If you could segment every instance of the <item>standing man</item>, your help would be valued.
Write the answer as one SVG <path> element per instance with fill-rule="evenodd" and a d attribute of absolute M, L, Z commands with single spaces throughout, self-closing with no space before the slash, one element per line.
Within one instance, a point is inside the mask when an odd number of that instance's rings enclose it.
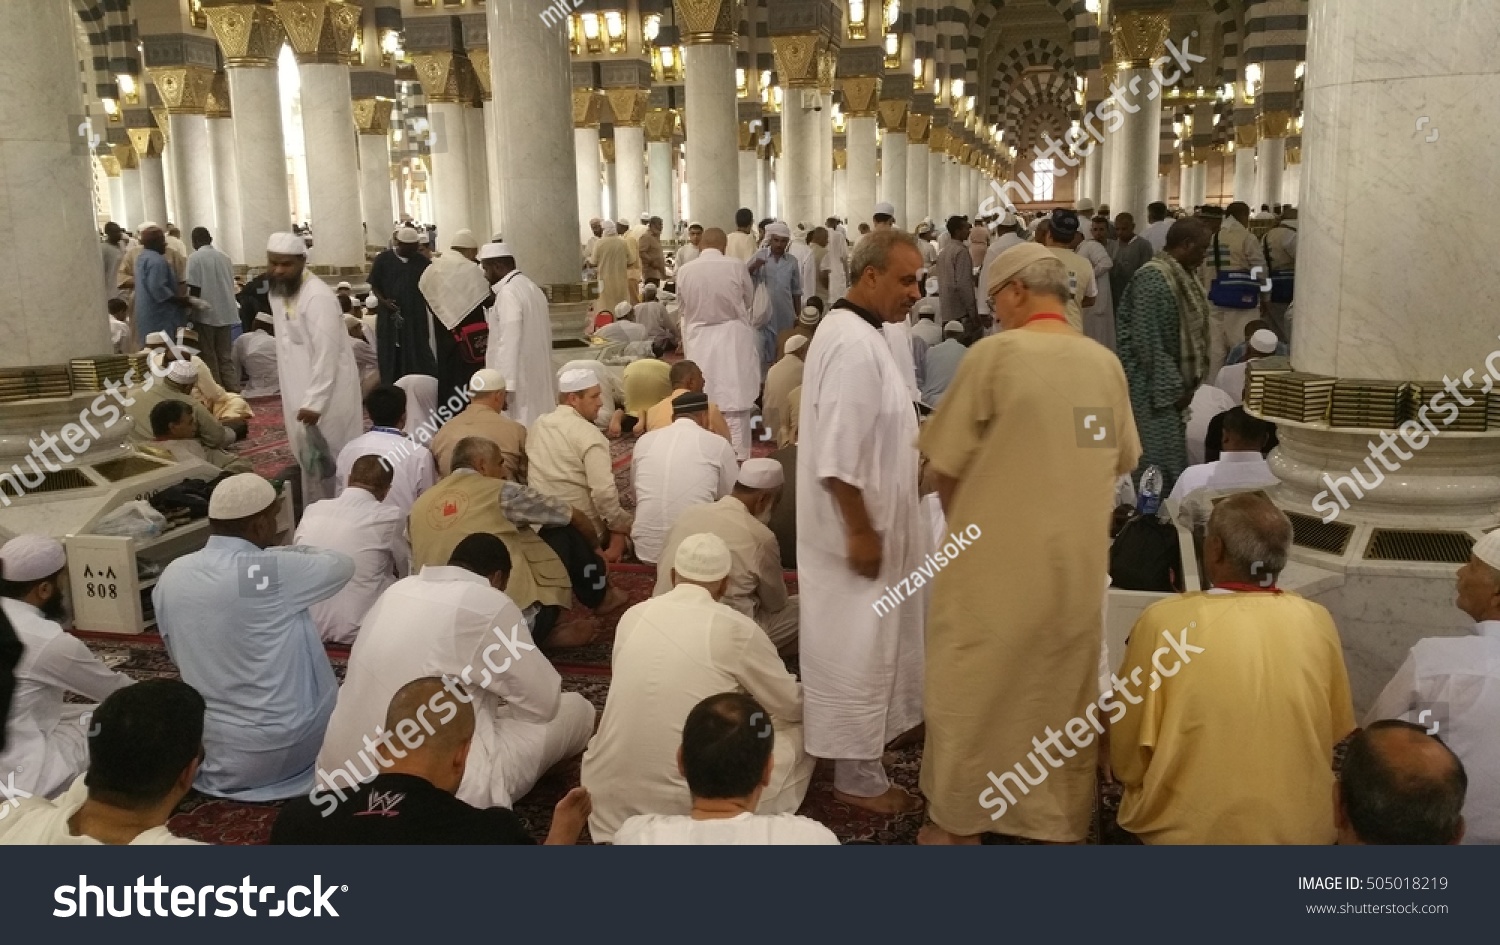
<path fill-rule="evenodd" d="M 107 222 L 104 227 L 104 239 L 101 243 L 105 296 L 107 300 L 119 298 L 118 277 L 120 261 L 124 253 L 128 240 L 122 228 L 114 222 Z"/>
<path fill-rule="evenodd" d="M 307 247 L 302 238 L 290 233 L 273 233 L 267 247 L 267 275 L 277 349 L 277 363 L 285 427 L 302 472 L 303 504 L 335 495 L 334 465 L 341 449 L 361 433 L 363 424 L 360 378 L 336 296 L 327 284 L 307 271 Z M 306 467 L 311 451 L 306 440 L 311 428 L 317 428 L 328 451 L 317 469 Z"/>
<path fill-rule="evenodd" d="M 835 760 L 834 793 L 840 801 L 886 814 L 916 810 L 921 801 L 891 783 L 881 761 L 885 744 L 921 722 L 924 594 L 889 604 L 888 588 L 902 584 L 925 558 L 931 530 L 921 512 L 918 497 L 917 417 L 881 325 L 904 320 L 920 294 L 916 277 L 923 260 L 912 236 L 888 230 L 862 240 L 853 258 L 854 282 L 845 299 L 825 317 L 811 344 L 802 387 L 799 434 L 809 453 L 797 465 L 797 559 L 802 582 L 801 656 L 809 754 Z M 967 260 L 967 248 L 960 238 L 954 244 Z"/>
<path fill-rule="evenodd" d="M 1117 351 L 1130 387 L 1131 407 L 1143 447 L 1142 466 L 1157 465 L 1164 473 L 1163 489 L 1169 489 L 1187 465 L 1185 413 L 1198 386 L 1207 379 L 1210 363 L 1208 359 L 1209 304 L 1196 274 L 1203 261 L 1208 244 L 1208 230 L 1197 220 L 1181 220 L 1172 225 L 1164 251 L 1138 270 L 1122 297 L 1117 316 Z"/>
<path fill-rule="evenodd" d="M 1135 235 L 1135 223 L 1132 213 L 1121 213 L 1116 217 L 1115 226 L 1117 238 L 1110 250 L 1113 265 L 1110 270 L 1109 288 L 1116 308 L 1126 287 L 1137 271 L 1154 257 L 1156 251 L 1148 239 Z"/>
<path fill-rule="evenodd" d="M 766 226 L 767 244 L 757 251 L 748 264 L 748 270 L 757 286 L 764 286 L 768 297 L 768 320 L 760 329 L 761 370 L 768 368 L 776 359 L 776 341 L 779 333 L 791 328 L 800 309 L 803 290 L 798 260 L 788 252 L 791 241 L 791 232 L 787 224 L 777 221 Z"/>
<path fill-rule="evenodd" d="M 431 309 L 436 352 L 437 402 L 444 403 L 465 389 L 474 373 L 485 365 L 490 329 L 486 319 L 486 309 L 491 297 L 490 285 L 476 259 L 479 244 L 471 231 L 464 229 L 455 234 L 449 252 L 438 256 L 419 277 L 419 289 Z"/>
<path fill-rule="evenodd" d="M 507 415 L 529 429 L 543 415 L 555 409 L 557 402 L 555 380 L 552 364 L 552 327 L 546 297 L 535 283 L 518 270 L 513 250 L 505 243 L 488 243 L 480 249 L 479 255 L 486 279 L 491 282 L 495 300 L 489 311 L 489 342 L 484 366 L 499 373 L 505 379 L 507 394 Z M 601 248 L 610 242 L 601 240 Z"/>
<path fill-rule="evenodd" d="M 187 262 L 187 282 L 191 295 L 201 299 L 206 304 L 191 315 L 199 338 L 200 354 L 214 379 L 227 390 L 236 393 L 240 391 L 239 376 L 232 363 L 232 328 L 239 320 L 233 277 L 233 264 L 228 256 L 213 246 L 210 232 L 205 227 L 195 227 L 191 234 L 194 250 Z"/>
<path fill-rule="evenodd" d="M 828 232 L 827 251 L 824 255 L 821 265 L 826 274 L 827 293 L 824 297 L 829 304 L 843 297 L 848 288 L 849 242 L 837 217 L 830 217 L 824 222 Z"/>
<path fill-rule="evenodd" d="M 1105 217 L 1095 217 L 1090 223 L 1090 237 L 1078 243 L 1075 251 L 1091 265 L 1096 287 L 1094 302 L 1083 313 L 1083 331 L 1088 337 L 1113 350 L 1115 341 L 1113 296 L 1110 290 L 1109 276 L 1113 268 L 1112 250 L 1116 242 L 1108 238 L 1108 223 Z"/>
<path fill-rule="evenodd" d="M 135 260 L 133 277 L 137 336 L 143 346 L 148 335 L 158 331 L 174 338 L 179 329 L 186 326 L 189 303 L 186 288 L 179 281 L 172 265 L 167 258 L 167 245 L 165 231 L 152 224 L 141 231 L 142 250 Z"/>
<path fill-rule="evenodd" d="M 704 229 L 700 223 L 694 222 L 688 226 L 688 245 L 678 247 L 675 258 L 675 269 L 680 270 L 682 266 L 698 257 L 701 251 L 701 241 Z"/>
<path fill-rule="evenodd" d="M 971 227 L 968 221 L 959 215 L 948 218 L 946 226 L 950 239 L 940 252 L 933 273 L 938 281 L 938 294 L 944 322 L 957 320 L 964 324 L 968 340 L 974 340 L 982 336 L 979 324 L 972 261 L 967 242 Z"/>
<path fill-rule="evenodd" d="M 704 233 L 702 255 L 679 272 L 677 282 L 682 315 L 684 356 L 701 367 L 709 399 L 724 413 L 737 457 L 742 461 L 750 457 L 750 423 L 760 386 L 760 358 L 750 310 L 754 290 L 748 268 L 738 260 L 725 254 L 727 239 L 723 231 L 713 227 Z M 795 265 L 783 255 L 779 269 L 789 269 L 795 279 Z"/>
<path fill-rule="evenodd" d="M 1074 211 L 1059 208 L 1054 210 L 1050 219 L 1039 230 L 1039 242 L 1063 263 L 1069 272 L 1070 297 L 1066 299 L 1065 315 L 1069 324 L 1081 332 L 1084 328 L 1083 313 L 1097 301 L 1098 286 L 1093 267 L 1088 260 L 1071 249 L 1079 230 L 1079 219 Z"/>
<path fill-rule="evenodd" d="M 427 302 L 420 289 L 421 276 L 431 262 L 420 250 L 420 236 L 415 228 L 404 226 L 397 231 L 395 248 L 382 251 L 373 262 L 368 279 L 372 292 L 378 301 L 376 339 L 382 382 L 390 385 L 407 374 L 423 374 L 436 376 L 436 364 L 428 333 L 429 320 Z"/>
<path fill-rule="evenodd" d="M 638 245 L 643 283 L 654 279 L 658 284 L 665 279 L 665 255 L 660 239 L 663 227 L 662 218 L 653 216 L 649 221 L 643 233 L 639 236 Z"/>
<path fill-rule="evenodd" d="M 748 263 L 757 251 L 759 241 L 753 231 L 755 219 L 753 212 L 745 207 L 736 212 L 736 231 L 727 235 L 725 255 Z"/>
<path fill-rule="evenodd" d="M 1080 716 L 1097 696 L 1102 622 L 1100 596 L 1108 577 L 1108 537 L 1117 477 L 1135 467 L 1140 451 L 1130 412 L 1128 388 L 1116 357 L 1064 321 L 1060 311 L 1070 294 L 1068 270 L 1044 248 L 1030 243 L 1002 253 L 986 274 L 986 294 L 1004 331 L 973 346 L 919 441 L 950 527 L 965 530 L 976 546 L 953 556 L 934 581 L 926 654 L 925 718 L 928 722 L 921 783 L 931 822 L 920 838 L 927 843 L 977 843 L 982 832 L 994 832 L 1052 842 L 1080 842 L 1087 836 L 1093 809 L 1097 746 L 1080 747 L 1001 819 L 993 819 L 977 800 L 989 785 L 987 772 L 1007 769 L 1031 750 L 1031 737 Z M 1079 430 L 1079 411 L 1094 411 L 1107 426 L 1102 448 Z M 997 501 L 999 485 L 1025 476 L 1031 484 L 1027 503 Z"/>
<path fill-rule="evenodd" d="M 599 296 L 595 302 L 594 312 L 611 311 L 621 302 L 630 300 L 630 289 L 627 274 L 632 266 L 638 265 L 638 260 L 629 244 L 618 234 L 617 225 L 611 221 L 606 221 L 602 226 L 602 234 L 587 262 L 597 270 Z"/>
<path fill-rule="evenodd" d="M 1164 202 L 1153 202 L 1147 207 L 1148 225 L 1141 236 L 1148 241 L 1155 253 L 1163 252 L 1165 246 L 1167 232 L 1175 221 L 1168 216 L 1168 208 Z"/>
<path fill-rule="evenodd" d="M 1250 272 L 1254 280 L 1262 285 L 1270 284 L 1269 272 L 1261 243 L 1248 231 L 1249 205 L 1237 200 L 1226 208 L 1224 221 L 1212 241 L 1211 269 L 1204 273 L 1211 286 L 1213 278 L 1227 272 Z M 1229 351 L 1244 338 L 1244 327 L 1251 319 L 1269 317 L 1269 292 L 1262 292 L 1258 307 L 1233 308 L 1214 304 L 1211 311 L 1210 328 L 1209 364 L 1216 366 L 1224 364 Z"/>

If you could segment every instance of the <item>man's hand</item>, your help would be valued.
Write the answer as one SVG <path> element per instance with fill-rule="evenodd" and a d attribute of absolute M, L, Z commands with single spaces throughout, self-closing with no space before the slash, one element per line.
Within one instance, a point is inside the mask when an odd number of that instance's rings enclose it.
<path fill-rule="evenodd" d="M 300 408 L 296 416 L 296 421 L 309 425 L 317 425 L 321 416 L 319 412 L 311 410 L 307 408 Z"/>
<path fill-rule="evenodd" d="M 570 790 L 554 807 L 554 815 L 545 844 L 550 845 L 571 845 L 576 843 L 592 811 L 592 804 L 590 795 L 586 788 L 580 786 Z"/>
<path fill-rule="evenodd" d="M 591 547 L 599 547 L 598 535 L 594 525 L 587 515 L 573 507 L 570 525 L 586 539 Z"/>
<path fill-rule="evenodd" d="M 611 419 L 606 430 L 606 434 L 609 439 L 618 439 L 622 436 L 623 410 L 616 410 Z"/>
<path fill-rule="evenodd" d="M 624 555 L 627 545 L 626 535 L 618 532 L 611 532 L 608 544 L 603 550 L 601 555 L 607 563 L 618 563 Z"/>
<path fill-rule="evenodd" d="M 849 565 L 854 572 L 865 578 L 873 580 L 878 577 L 882 564 L 883 554 L 881 536 L 871 528 L 852 532 L 847 536 L 847 551 Z"/>
<path fill-rule="evenodd" d="M 233 431 L 236 435 L 236 441 L 242 441 L 248 437 L 249 429 L 247 421 L 243 420 L 223 421 L 223 426 Z"/>

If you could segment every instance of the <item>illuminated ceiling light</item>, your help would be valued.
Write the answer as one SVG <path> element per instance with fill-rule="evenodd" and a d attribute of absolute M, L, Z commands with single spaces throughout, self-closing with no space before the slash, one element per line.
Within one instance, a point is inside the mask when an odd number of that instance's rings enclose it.
<path fill-rule="evenodd" d="M 597 40 L 600 35 L 600 27 L 598 14 L 590 12 L 582 15 L 582 21 L 583 33 L 586 39 L 593 40 Z"/>
<path fill-rule="evenodd" d="M 119 107 L 117 102 L 111 98 L 105 98 L 101 99 L 103 110 L 112 118 L 119 114 Z"/>
<path fill-rule="evenodd" d="M 659 34 L 661 17 L 660 14 L 648 14 L 643 18 L 642 27 L 643 36 L 647 42 L 654 42 Z"/>
<path fill-rule="evenodd" d="M 625 30 L 622 13 L 618 11 L 605 11 L 604 16 L 606 29 L 608 36 L 612 39 L 618 39 L 624 36 Z"/>
<path fill-rule="evenodd" d="M 900 39 L 899 34 L 892 32 L 885 35 L 885 52 L 887 57 L 894 57 L 899 56 L 900 48 Z"/>
<path fill-rule="evenodd" d="M 867 9 L 864 0 L 848 0 L 848 30 L 850 39 L 861 40 L 866 38 L 867 32 Z"/>
<path fill-rule="evenodd" d="M 941 101 L 943 97 L 943 80 L 940 78 L 935 80 L 934 85 L 934 89 L 936 98 Z"/>
<path fill-rule="evenodd" d="M 964 81 L 961 77 L 951 80 L 950 86 L 952 98 L 956 101 L 964 97 Z"/>
<path fill-rule="evenodd" d="M 1299 62 L 1296 67 L 1294 74 L 1295 79 L 1300 80 L 1304 78 L 1306 66 L 1305 62 Z"/>
<path fill-rule="evenodd" d="M 1085 0 L 1085 8 L 1086 12 L 1097 15 L 1100 9 L 1100 0 Z"/>
<path fill-rule="evenodd" d="M 899 0 L 888 0 L 885 6 L 885 26 L 887 30 L 894 30 L 900 14 L 900 7 Z"/>
<path fill-rule="evenodd" d="M 736 84 L 737 94 L 740 98 L 748 96 L 747 75 L 747 71 L 743 68 L 736 68 Z"/>
<path fill-rule="evenodd" d="M 134 77 L 128 74 L 119 74 L 117 77 L 117 84 L 123 98 L 128 103 L 132 103 L 138 100 L 138 88 Z"/>
<path fill-rule="evenodd" d="M 919 85 L 924 80 L 924 61 L 920 58 L 915 58 L 913 64 L 913 74 Z"/>

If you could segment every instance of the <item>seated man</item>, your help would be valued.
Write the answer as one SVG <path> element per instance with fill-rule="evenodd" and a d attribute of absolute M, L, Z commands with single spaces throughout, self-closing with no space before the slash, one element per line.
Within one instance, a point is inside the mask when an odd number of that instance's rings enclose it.
<path fill-rule="evenodd" d="M 1261 488 L 1279 483 L 1262 453 L 1274 428 L 1271 423 L 1249 415 L 1241 405 L 1224 412 L 1221 453 L 1218 460 L 1186 468 L 1174 484 L 1168 499 L 1179 503 L 1189 495 L 1201 489 L 1223 490 Z"/>
<path fill-rule="evenodd" d="M 582 780 L 595 805 L 589 824 L 594 842 L 610 842 L 622 822 L 638 813 L 689 815 L 693 801 L 676 758 L 686 714 L 704 698 L 727 691 L 747 692 L 765 707 L 775 731 L 772 779 L 760 795 L 757 814 L 788 814 L 798 809 L 809 785 L 815 760 L 803 750 L 801 685 L 786 669 L 768 638 L 753 621 L 717 601 L 726 589 L 733 559 L 723 541 L 712 535 L 695 535 L 681 541 L 672 564 L 673 590 L 632 607 L 621 617 L 612 652 L 612 679 L 600 726 L 583 757 Z"/>
<path fill-rule="evenodd" d="M 87 773 L 76 779 L 65 795 L 52 803 L 39 798 L 21 800 L 0 819 L 0 845 L 197 845 L 196 841 L 175 837 L 166 826 L 178 803 L 190 792 L 202 757 L 205 704 L 201 695 L 180 680 L 156 679 L 135 683 L 113 693 L 91 713 Z"/>
<path fill-rule="evenodd" d="M 600 407 L 591 422 L 610 439 L 617 439 L 627 431 L 624 425 L 627 417 L 624 407 L 624 396 L 611 370 L 599 360 L 587 359 L 577 359 L 566 363 L 557 373 L 559 379 L 568 372 L 582 370 L 591 374 L 600 388 Z"/>
<path fill-rule="evenodd" d="M 1244 340 L 1234 346 L 1227 355 L 1224 365 L 1233 365 L 1246 361 L 1249 354 L 1250 340 L 1258 331 L 1268 330 L 1275 334 L 1276 329 L 1270 322 L 1260 319 L 1254 319 L 1246 323 L 1244 331 Z M 1278 356 L 1285 357 L 1289 355 L 1288 347 L 1277 334 L 1278 341 L 1272 354 Z"/>
<path fill-rule="evenodd" d="M 389 760 L 370 755 L 392 696 L 418 674 L 450 677 L 454 683 L 448 694 L 463 702 L 473 701 L 478 731 L 461 783 L 454 786 L 457 799 L 478 807 L 511 806 L 552 766 L 583 751 L 593 728 L 596 710 L 581 694 L 561 692 L 561 677 L 531 637 L 518 605 L 504 592 L 513 561 L 503 541 L 492 534 L 474 534 L 460 542 L 447 566 L 430 566 L 390 587 L 370 612 L 351 653 L 347 673 L 318 758 L 318 786 L 341 795 L 342 789 L 372 778 Z"/>
<path fill-rule="evenodd" d="M 1373 722 L 1350 739 L 1333 795 L 1334 817 L 1340 845 L 1448 845 L 1460 843 L 1465 837 L 1466 818 L 1463 814 L 1468 781 L 1464 766 L 1457 755 L 1420 725 L 1390 719 Z"/>
<path fill-rule="evenodd" d="M 364 323 L 354 314 L 345 314 L 344 322 L 360 377 L 361 394 L 366 397 L 381 385 L 377 353 L 364 336 Z"/>
<path fill-rule="evenodd" d="M 685 393 L 703 393 L 706 383 L 703 373 L 695 362 L 684 360 L 671 365 L 669 380 L 672 389 L 669 395 L 647 410 L 645 416 L 644 432 L 664 428 L 673 422 L 673 399 Z M 709 429 L 727 440 L 731 438 L 727 423 L 718 407 L 710 401 L 709 408 Z"/>
<path fill-rule="evenodd" d="M 231 349 L 233 362 L 240 375 L 242 395 L 248 398 L 269 396 L 279 393 L 280 386 L 273 317 L 266 313 L 259 313 L 254 317 L 253 330 L 243 333 L 233 344 Z"/>
<path fill-rule="evenodd" d="M 1336 837 L 1330 804 L 1333 747 L 1354 728 L 1351 700 L 1338 631 L 1325 608 L 1274 586 L 1286 563 L 1293 533 L 1288 518 L 1264 495 L 1251 493 L 1227 497 L 1212 510 L 1204 545 L 1204 570 L 1214 589 L 1172 597 L 1144 610 L 1130 634 L 1120 676 L 1097 703 L 1110 722 L 1110 754 L 1114 775 L 1124 786 L 1118 824 L 1150 844 L 1328 844 Z"/>
<path fill-rule="evenodd" d="M 1500 532 L 1490 532 L 1475 543 L 1468 562 L 1457 571 L 1457 604 L 1475 623 L 1474 632 L 1465 636 L 1428 638 L 1417 642 L 1366 716 L 1366 726 L 1380 719 L 1404 719 L 1430 729 L 1435 724 L 1444 743 L 1461 759 L 1473 782 L 1463 810 L 1467 828 L 1465 843 L 1500 843 L 1500 708 Z"/>
<path fill-rule="evenodd" d="M 658 357 L 637 359 L 626 366 L 623 373 L 625 419 L 622 426 L 623 433 L 643 433 L 645 415 L 648 410 L 671 392 L 671 366 Z"/>
<path fill-rule="evenodd" d="M 112 349 L 115 354 L 126 354 L 129 341 L 131 335 L 129 325 L 127 321 L 129 305 L 123 298 L 108 298 L 107 303 Z M 133 345 L 129 345 L 129 350 L 133 350 Z"/>
<path fill-rule="evenodd" d="M 527 445 L 530 485 L 539 493 L 562 501 L 583 514 L 592 523 L 593 537 L 603 548 L 604 560 L 615 563 L 623 556 L 634 519 L 621 505 L 613 472 L 609 443 L 593 424 L 601 409 L 601 385 L 595 373 L 584 369 L 563 370 L 559 380 L 558 408 L 538 419 L 529 431 Z"/>
<path fill-rule="evenodd" d="M 232 425 L 222 424 L 193 394 L 197 381 L 197 373 L 190 361 L 178 360 L 169 363 L 164 377 L 150 377 L 140 386 L 130 390 L 133 401 L 128 404 L 127 410 L 133 422 L 131 436 L 136 443 L 150 443 L 156 438 L 151 423 L 151 410 L 165 400 L 175 400 L 185 403 L 193 410 L 198 442 L 210 450 L 223 450 L 240 439 Z"/>
<path fill-rule="evenodd" d="M 607 344 L 627 344 L 646 340 L 648 335 L 646 328 L 632 319 L 634 309 L 629 302 L 622 302 L 614 308 L 612 321 L 597 328 L 593 334 L 594 338 Z"/>
<path fill-rule="evenodd" d="M 410 554 L 405 535 L 406 517 L 398 510 L 382 503 L 391 489 L 392 475 L 390 467 L 379 455 L 369 454 L 356 459 L 349 474 L 349 483 L 337 498 L 317 501 L 307 507 L 296 533 L 296 544 L 340 552 L 355 561 L 355 575 L 335 596 L 311 605 L 310 611 L 319 634 L 326 643 L 352 644 L 365 616 L 384 590 L 409 571 Z"/>
<path fill-rule="evenodd" d="M 107 667 L 79 639 L 65 632 L 58 622 L 65 617 L 63 595 L 66 554 L 62 544 L 47 535 L 22 534 L 0 546 L 0 605 L 23 649 L 14 670 L 14 683 L 4 750 L 0 752 L 0 786 L 43 797 L 56 797 L 84 770 L 87 760 L 88 713 L 94 705 L 64 703 L 67 692 L 74 692 L 96 702 L 131 684 L 132 679 Z M 0 796 L 0 811 L 6 798 Z"/>
<path fill-rule="evenodd" d="M 944 330 L 937 324 L 938 307 L 936 299 L 930 297 L 919 300 L 912 308 L 912 316 L 917 321 L 911 328 L 912 335 L 923 340 L 931 347 L 936 347 L 944 339 Z"/>
<path fill-rule="evenodd" d="M 163 570 L 152 596 L 163 643 L 185 681 L 203 695 L 207 705 L 204 737 L 205 757 L 193 786 L 208 795 L 243 801 L 280 800 L 306 793 L 312 787 L 315 760 L 337 693 L 337 682 L 308 608 L 336 594 L 355 574 L 355 561 L 342 553 L 301 547 L 275 548 L 277 495 L 270 483 L 254 474 L 240 474 L 218 484 L 209 502 L 210 537 L 204 549 L 175 559 Z"/>
<path fill-rule="evenodd" d="M 372 391 L 364 400 L 365 409 L 372 423 L 372 429 L 350 441 L 340 450 L 336 465 L 337 487 L 341 493 L 349 482 L 350 472 L 355 461 L 362 456 L 377 455 L 392 468 L 392 486 L 383 503 L 406 517 L 419 496 L 436 482 L 436 463 L 428 448 L 414 441 L 403 431 L 407 423 L 407 393 L 396 385 L 383 385 Z"/>
<path fill-rule="evenodd" d="M 822 299 L 815 295 L 807 299 L 794 325 L 778 334 L 776 355 L 778 359 L 784 355 L 786 342 L 792 337 L 799 336 L 805 337 L 810 342 L 823 316 L 824 304 Z"/>
<path fill-rule="evenodd" d="M 782 569 L 793 571 L 797 570 L 796 509 L 796 469 L 798 446 L 795 440 L 772 453 L 769 458 L 776 461 L 784 471 L 784 480 L 794 487 L 781 489 L 766 522 L 776 539 L 780 552 Z"/>
<path fill-rule="evenodd" d="M 708 402 L 706 394 L 686 393 L 674 399 L 674 421 L 670 426 L 644 434 L 635 446 L 632 463 L 632 476 L 637 506 L 631 535 L 639 561 L 655 565 L 663 544 L 682 510 L 692 505 L 713 502 L 732 491 L 740 467 L 731 443 L 707 430 Z"/>
<path fill-rule="evenodd" d="M 722 540 L 731 553 L 732 563 L 727 586 L 720 602 L 753 619 L 781 651 L 794 650 L 798 630 L 799 598 L 788 595 L 776 536 L 766 524 L 782 490 L 785 472 L 775 458 L 749 459 L 742 466 L 731 494 L 711 503 L 689 506 L 679 515 L 663 547 L 662 561 L 674 561 L 677 548 L 692 534 L 713 534 Z M 659 597 L 672 589 L 669 568 L 659 568 L 654 594 Z"/>
<path fill-rule="evenodd" d="M 526 845 L 534 843 L 523 822 L 504 806 L 476 807 L 454 797 L 468 769 L 476 726 L 475 710 L 462 695 L 451 696 L 444 679 L 429 675 L 409 682 L 395 693 L 385 714 L 384 732 L 391 759 L 379 759 L 385 771 L 362 784 L 341 802 L 319 787 L 307 798 L 295 798 L 281 810 L 270 835 L 271 845 Z M 586 790 L 575 787 L 556 805 L 546 844 L 566 845 L 575 843 L 588 819 L 589 804 Z M 401 732 L 404 750 L 389 742 L 389 732 Z M 452 707 L 446 715 L 438 714 L 441 707 Z"/>
<path fill-rule="evenodd" d="M 452 453 L 453 472 L 417 501 L 409 520 L 413 569 L 446 563 L 459 543 L 469 535 L 482 532 L 498 536 L 505 542 L 515 563 L 508 588 L 509 596 L 527 613 L 534 638 L 552 648 L 579 646 L 591 641 L 598 628 L 590 618 L 559 625 L 558 620 L 575 595 L 582 605 L 602 615 L 622 606 L 626 595 L 607 584 L 606 566 L 594 542 L 593 524 L 582 513 L 561 501 L 505 479 L 499 447 L 487 439 L 472 436 L 459 442 Z"/>
<path fill-rule="evenodd" d="M 254 416 L 254 412 L 240 392 L 228 390 L 218 382 L 208 364 L 196 354 L 201 343 L 194 328 L 184 328 L 179 333 L 179 356 L 186 355 L 197 371 L 197 381 L 193 391 L 195 395 L 217 420 L 234 428 L 241 440 L 248 434 L 248 419 Z"/>
<path fill-rule="evenodd" d="M 643 328 L 647 339 L 654 342 L 664 340 L 668 341 L 668 350 L 675 349 L 678 338 L 677 331 L 663 302 L 658 299 L 659 289 L 654 283 L 642 286 L 641 294 L 642 301 L 633 308 L 633 320 Z"/>
<path fill-rule="evenodd" d="M 180 463 L 195 460 L 209 463 L 221 470 L 235 474 L 254 471 L 251 463 L 228 451 L 206 448 L 197 438 L 197 421 L 192 405 L 182 401 L 169 399 L 160 401 L 151 409 L 150 420 L 154 436 L 153 445 L 169 453 Z"/>
<path fill-rule="evenodd" d="M 504 414 L 508 398 L 505 379 L 497 370 L 485 368 L 475 372 L 469 383 L 470 401 L 463 411 L 440 427 L 431 441 L 431 450 L 436 459 L 440 475 L 446 476 L 452 471 L 451 455 L 458 442 L 472 436 L 489 439 L 501 449 L 506 479 L 525 485 L 527 478 L 525 447 L 527 432 L 523 425 Z"/>
<path fill-rule="evenodd" d="M 1243 402 L 1251 362 L 1263 360 L 1285 355 L 1275 333 L 1268 328 L 1263 328 L 1252 333 L 1247 333 L 1247 350 L 1244 360 L 1230 363 L 1219 369 L 1214 379 L 1214 385 L 1224 391 L 1237 403 Z"/>
<path fill-rule="evenodd" d="M 758 802 L 773 777 L 775 732 L 768 722 L 769 715 L 753 697 L 739 692 L 727 692 L 707 697 L 692 709 L 683 727 L 676 763 L 691 792 L 691 814 L 639 814 L 626 819 L 614 836 L 616 845 L 838 845 L 837 837 L 824 825 L 795 813 L 757 814 Z"/>
<path fill-rule="evenodd" d="M 808 340 L 802 335 L 795 335 L 787 339 L 785 354 L 767 371 L 762 401 L 764 429 L 773 433 L 779 442 L 790 436 L 790 393 L 802 385 Z"/>
<path fill-rule="evenodd" d="M 952 319 L 942 327 L 943 340 L 929 349 L 925 354 L 924 374 L 921 385 L 922 401 L 929 406 L 936 407 L 940 404 L 943 395 L 951 384 L 962 360 L 968 349 L 963 342 L 965 331 L 963 323 Z"/>
<path fill-rule="evenodd" d="M 1189 408 L 1189 417 L 1185 430 L 1187 459 L 1190 466 L 1204 464 L 1210 447 L 1208 440 L 1210 426 L 1216 417 L 1237 406 L 1239 402 L 1211 383 L 1203 383 L 1195 390 Z M 1222 440 L 1222 420 L 1218 422 L 1219 438 L 1213 445 L 1217 447 Z"/>

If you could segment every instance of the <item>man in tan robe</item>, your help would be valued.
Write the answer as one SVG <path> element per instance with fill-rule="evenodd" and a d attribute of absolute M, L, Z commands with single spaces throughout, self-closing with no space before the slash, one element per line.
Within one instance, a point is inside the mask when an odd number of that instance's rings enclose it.
<path fill-rule="evenodd" d="M 949 537 L 934 562 L 935 577 L 926 640 L 925 716 L 927 724 L 921 783 L 931 819 L 918 838 L 925 843 L 976 843 L 984 831 L 1054 842 L 1081 842 L 1090 827 L 1098 742 L 1074 750 L 1061 748 L 1024 797 L 995 815 L 980 802 L 993 777 L 1038 752 L 1033 739 L 1052 739 L 1098 697 L 1102 612 L 1100 601 L 1108 573 L 1108 537 L 1117 476 L 1134 468 L 1140 453 L 1123 372 L 1115 356 L 1068 324 L 1063 313 L 1070 295 L 1067 269 L 1045 247 L 1024 243 L 999 255 L 987 274 L 985 294 L 1005 331 L 974 344 L 920 439 L 946 515 Z"/>
<path fill-rule="evenodd" d="M 465 409 L 438 429 L 429 445 L 442 476 L 450 475 L 452 451 L 461 440 L 473 436 L 483 437 L 495 443 L 502 452 L 506 479 L 523 484 L 527 482 L 526 427 L 504 414 L 507 398 L 505 379 L 498 371 L 486 368 L 475 373 L 469 384 L 471 400 Z"/>

